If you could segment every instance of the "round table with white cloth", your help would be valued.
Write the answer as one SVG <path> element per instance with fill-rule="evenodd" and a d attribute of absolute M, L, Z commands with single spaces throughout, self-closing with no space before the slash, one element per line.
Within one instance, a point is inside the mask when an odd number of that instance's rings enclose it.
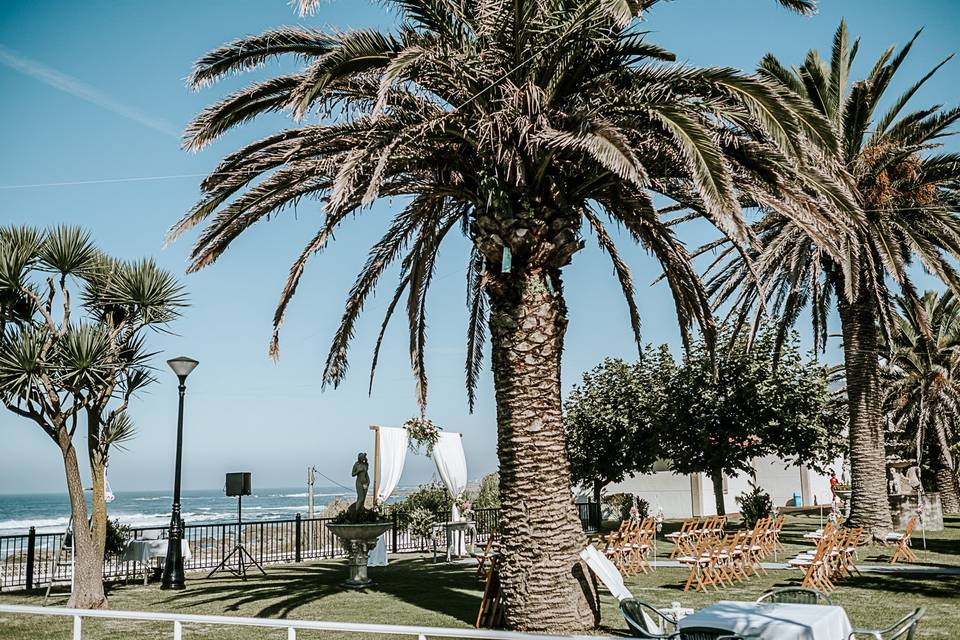
<path fill-rule="evenodd" d="M 166 557 L 168 539 L 153 539 L 149 540 L 132 540 L 128 542 L 121 557 L 121 562 L 132 562 L 144 564 L 144 584 L 147 584 L 147 569 L 155 559 Z M 191 560 L 191 553 L 187 540 L 181 540 L 181 550 L 184 561 Z"/>
<path fill-rule="evenodd" d="M 846 640 L 853 630 L 843 607 L 836 606 L 784 603 L 767 603 L 720 601 L 680 620 L 678 626 L 680 630 L 700 628 L 718 630 L 757 640 Z"/>

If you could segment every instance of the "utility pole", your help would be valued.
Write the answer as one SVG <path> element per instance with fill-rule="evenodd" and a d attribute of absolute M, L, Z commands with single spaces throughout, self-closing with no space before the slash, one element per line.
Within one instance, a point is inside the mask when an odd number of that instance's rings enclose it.
<path fill-rule="evenodd" d="M 314 516 L 314 495 L 313 491 L 315 468 L 313 465 L 307 466 L 307 510 L 308 512 L 307 517 L 311 520 Z"/>

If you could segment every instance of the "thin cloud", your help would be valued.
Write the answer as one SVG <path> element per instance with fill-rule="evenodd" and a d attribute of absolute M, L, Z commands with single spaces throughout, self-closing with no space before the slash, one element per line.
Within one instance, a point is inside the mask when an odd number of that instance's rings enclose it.
<path fill-rule="evenodd" d="M 179 139 L 180 134 L 176 127 L 165 121 L 123 104 L 96 89 L 39 62 L 22 56 L 0 44 L 0 64 L 63 92 L 107 110 L 121 117 L 159 132 Z"/>

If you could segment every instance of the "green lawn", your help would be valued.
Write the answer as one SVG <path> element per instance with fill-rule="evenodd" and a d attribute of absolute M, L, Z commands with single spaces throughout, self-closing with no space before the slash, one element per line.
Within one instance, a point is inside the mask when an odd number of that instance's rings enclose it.
<path fill-rule="evenodd" d="M 163 593 L 155 583 L 115 585 L 109 589 L 110 605 L 116 609 L 165 611 L 200 614 L 251 616 L 460 627 L 473 625 L 482 591 L 472 569 L 459 565 L 432 564 L 428 556 L 403 555 L 386 568 L 370 570 L 378 585 L 365 592 L 344 591 L 337 585 L 347 574 L 343 560 L 268 567 L 268 577 L 253 577 L 245 583 L 230 577 L 201 578 L 202 574 L 189 574 L 187 591 Z M 917 606 L 926 606 L 929 613 L 919 628 L 918 639 L 953 639 L 960 627 L 960 576 L 868 575 L 843 581 L 832 598 L 846 608 L 854 626 L 876 626 L 888 623 Z M 682 592 L 686 571 L 660 568 L 653 575 L 628 578 L 628 585 L 637 597 L 665 607 L 675 601 L 697 609 L 720 599 L 753 600 L 767 588 L 798 583 L 798 572 L 772 571 L 770 575 L 718 593 L 702 594 Z M 56 640 L 71 637 L 69 620 L 20 616 L 4 616 L 0 618 L 0 640 L 30 638 Z M 135 622 L 111 622 L 91 620 L 85 622 L 84 638 L 144 640 L 170 636 L 170 626 Z M 947 531 L 929 535 L 926 555 L 921 554 L 922 563 L 960 566 L 960 519 L 952 518 Z M 286 638 L 282 629 L 269 634 L 266 630 L 187 626 L 184 637 L 208 640 Z M 626 630 L 612 597 L 603 593 L 602 632 L 623 635 Z M 0 594 L 0 603 L 41 604 L 42 592 Z M 803 517 L 790 520 L 790 537 L 817 523 Z M 864 562 L 889 557 L 889 551 L 866 550 Z M 334 638 L 363 638 L 359 635 L 322 633 L 324 640 Z M 320 638 L 322 634 L 303 633 L 300 638 Z M 659 551 L 665 554 L 668 545 L 661 544 Z M 63 597 L 53 603 L 63 604 Z"/>

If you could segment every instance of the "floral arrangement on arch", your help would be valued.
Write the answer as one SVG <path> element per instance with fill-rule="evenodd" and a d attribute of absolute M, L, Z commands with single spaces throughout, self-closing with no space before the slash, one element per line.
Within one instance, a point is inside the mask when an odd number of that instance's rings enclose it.
<path fill-rule="evenodd" d="M 420 453 L 421 448 L 425 448 L 427 456 L 432 454 L 433 450 L 439 439 L 440 431 L 443 429 L 427 418 L 422 416 L 408 419 L 403 425 L 407 432 L 408 436 L 408 445 L 411 451 L 415 453 Z"/>

